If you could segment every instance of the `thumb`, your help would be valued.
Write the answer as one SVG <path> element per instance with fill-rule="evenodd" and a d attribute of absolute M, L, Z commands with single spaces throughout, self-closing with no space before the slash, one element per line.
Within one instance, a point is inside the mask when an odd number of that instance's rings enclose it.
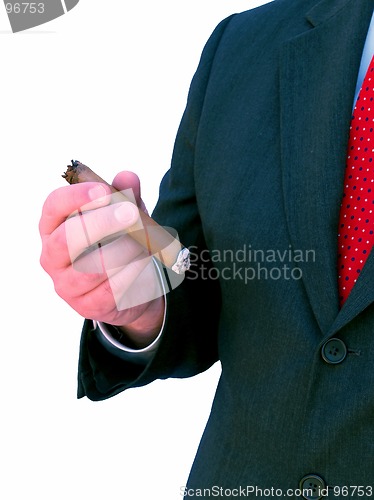
<path fill-rule="evenodd" d="M 141 198 L 141 191 L 140 180 L 136 173 L 129 171 L 123 171 L 118 173 L 113 180 L 112 185 L 119 191 L 131 189 L 135 198 L 137 204 L 143 211 L 147 211 L 146 210 L 143 200 Z"/>

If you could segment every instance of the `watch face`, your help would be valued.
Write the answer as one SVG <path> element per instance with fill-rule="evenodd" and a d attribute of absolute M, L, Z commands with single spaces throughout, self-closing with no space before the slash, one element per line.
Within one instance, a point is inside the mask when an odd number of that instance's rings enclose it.
<path fill-rule="evenodd" d="M 58 17 L 63 15 L 77 5 L 80 0 L 44 0 L 32 2 L 24 2 L 17 0 L 4 0 L 4 4 L 11 26 L 13 32 L 23 31 L 48 22 Z"/>

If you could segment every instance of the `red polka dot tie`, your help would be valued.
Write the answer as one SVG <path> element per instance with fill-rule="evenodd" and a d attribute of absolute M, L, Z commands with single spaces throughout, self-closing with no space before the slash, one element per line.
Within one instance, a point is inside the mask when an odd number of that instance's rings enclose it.
<path fill-rule="evenodd" d="M 360 274 L 374 243 L 374 55 L 361 88 L 354 110 L 351 123 L 344 183 L 344 190 L 340 213 L 338 241 L 338 277 L 340 301 L 341 306 L 343 305 Z"/>

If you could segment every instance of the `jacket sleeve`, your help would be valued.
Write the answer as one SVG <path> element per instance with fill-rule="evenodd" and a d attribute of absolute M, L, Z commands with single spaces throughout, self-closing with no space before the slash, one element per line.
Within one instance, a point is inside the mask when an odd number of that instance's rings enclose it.
<path fill-rule="evenodd" d="M 231 19 L 231 16 L 218 25 L 209 39 L 203 51 L 200 62 L 191 84 L 186 107 L 176 138 L 171 166 L 161 182 L 159 200 L 152 215 L 158 223 L 175 229 L 184 245 L 195 251 L 191 272 L 187 272 L 183 283 L 167 294 L 167 310 L 164 331 L 156 353 L 146 366 L 125 361 L 108 352 L 101 344 L 94 333 L 92 321 L 86 320 L 83 327 L 78 368 L 78 398 L 86 396 L 93 400 L 102 400 L 113 396 L 126 389 L 145 385 L 156 379 L 164 379 L 170 377 L 190 377 L 207 369 L 218 360 L 217 335 L 220 306 L 220 293 L 218 280 L 209 280 L 198 275 L 199 263 L 197 256 L 205 247 L 203 232 L 195 196 L 194 183 L 194 165 L 195 145 L 206 89 L 215 55 L 225 30 Z"/>

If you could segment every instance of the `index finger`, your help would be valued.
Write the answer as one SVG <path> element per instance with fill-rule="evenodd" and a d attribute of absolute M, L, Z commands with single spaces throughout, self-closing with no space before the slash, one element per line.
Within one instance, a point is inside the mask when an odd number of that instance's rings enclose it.
<path fill-rule="evenodd" d="M 62 187 L 55 190 L 49 195 L 44 203 L 41 217 L 39 225 L 39 229 L 41 236 L 48 236 L 70 216 L 73 212 L 78 211 L 84 206 L 84 210 L 89 210 L 110 204 L 111 196 L 110 187 L 101 183 L 91 182 L 86 182 Z"/>

